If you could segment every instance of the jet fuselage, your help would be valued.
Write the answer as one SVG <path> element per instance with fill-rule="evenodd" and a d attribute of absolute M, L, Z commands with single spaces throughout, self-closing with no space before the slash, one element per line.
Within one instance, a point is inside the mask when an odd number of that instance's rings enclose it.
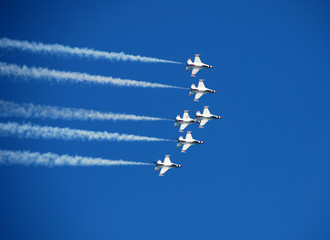
<path fill-rule="evenodd" d="M 154 162 L 155 163 L 157 167 L 164 167 L 173 168 L 177 168 L 182 167 L 182 165 L 171 163 L 173 164 L 168 165 L 161 163 L 161 164 Z"/>
<path fill-rule="evenodd" d="M 183 144 L 188 144 L 192 145 L 199 144 L 204 144 L 204 141 L 194 140 L 196 139 L 190 140 L 180 139 L 179 138 L 178 143 Z"/>
<path fill-rule="evenodd" d="M 190 124 L 195 123 L 199 123 L 199 121 L 195 119 L 191 119 L 187 120 L 183 119 L 175 119 L 175 122 L 180 123 L 189 123 L 187 124 L 192 123 Z"/>
<path fill-rule="evenodd" d="M 187 63 L 187 66 L 191 68 L 196 68 L 200 69 L 207 68 L 214 68 L 213 66 L 202 63 Z"/>
<path fill-rule="evenodd" d="M 207 89 L 195 88 L 191 87 L 190 90 L 190 91 L 194 93 L 196 92 L 200 92 L 204 94 L 209 93 L 218 93 L 216 92 L 218 91 L 209 89 L 205 88 Z"/>
<path fill-rule="evenodd" d="M 207 116 L 209 115 L 204 115 L 200 114 L 202 115 L 196 114 L 196 118 L 199 119 L 205 119 L 209 120 L 214 119 L 221 119 L 222 117 L 221 116 L 211 115 Z"/>

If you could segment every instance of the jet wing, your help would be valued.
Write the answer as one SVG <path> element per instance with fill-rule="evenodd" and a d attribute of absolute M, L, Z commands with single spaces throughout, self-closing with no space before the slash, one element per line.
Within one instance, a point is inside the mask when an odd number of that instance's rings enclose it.
<path fill-rule="evenodd" d="M 192 136 L 190 131 L 188 131 L 186 135 L 186 139 L 187 141 L 192 140 L 193 140 Z"/>
<path fill-rule="evenodd" d="M 203 115 L 211 115 L 209 110 L 207 106 L 204 107 Z"/>
<path fill-rule="evenodd" d="M 203 94 L 204 93 L 198 92 L 197 92 L 195 96 L 194 102 L 195 101 L 197 101 Z"/>
<path fill-rule="evenodd" d="M 203 80 L 200 80 L 198 84 L 198 87 L 196 88 L 201 89 L 205 89 L 206 88 L 203 82 Z"/>
<path fill-rule="evenodd" d="M 200 59 L 199 54 L 195 54 L 194 64 L 195 63 L 202 63 Z"/>
<path fill-rule="evenodd" d="M 182 123 L 180 127 L 180 131 L 182 131 L 189 125 L 186 123 Z"/>
<path fill-rule="evenodd" d="M 183 115 L 183 119 L 189 119 L 190 118 L 188 112 L 186 110 Z"/>
<path fill-rule="evenodd" d="M 206 119 L 202 119 L 200 125 L 200 127 L 202 127 L 210 120 Z"/>
<path fill-rule="evenodd" d="M 182 152 L 184 152 L 192 145 L 190 144 L 184 144 L 182 148 Z"/>
<path fill-rule="evenodd" d="M 196 75 L 200 69 L 198 68 L 193 68 L 192 73 L 192 75 Z"/>
<path fill-rule="evenodd" d="M 159 176 L 163 176 L 163 173 L 164 175 L 166 171 L 170 169 L 167 167 L 162 167 L 161 172 L 160 170 Z"/>
<path fill-rule="evenodd" d="M 169 156 L 170 155 L 166 155 L 164 161 L 164 163 L 162 164 L 166 165 L 170 165 L 171 163 Z"/>

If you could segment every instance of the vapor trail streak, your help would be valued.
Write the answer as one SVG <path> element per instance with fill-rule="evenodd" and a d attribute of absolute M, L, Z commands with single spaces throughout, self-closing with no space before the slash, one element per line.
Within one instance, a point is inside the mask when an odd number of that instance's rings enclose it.
<path fill-rule="evenodd" d="M 122 114 L 107 112 L 102 112 L 91 110 L 71 108 L 66 108 L 53 106 L 39 105 L 35 105 L 31 103 L 25 103 L 19 104 L 12 102 L 0 100 L 0 117 L 13 117 L 36 118 L 63 119 L 64 120 L 103 120 L 105 121 L 110 120 L 114 121 L 121 120 L 144 121 L 153 121 L 168 120 L 168 119 L 152 117 L 144 116 L 140 116 L 129 114 Z"/>
<path fill-rule="evenodd" d="M 86 48 L 71 47 L 58 44 L 47 44 L 35 42 L 22 41 L 18 40 L 14 40 L 6 38 L 0 38 L 0 47 L 5 48 L 10 48 L 36 53 L 42 53 L 60 55 L 71 55 L 80 57 L 84 57 L 98 59 L 103 59 L 119 61 L 131 61 L 135 62 L 156 63 L 166 63 L 181 64 L 183 63 L 173 61 L 155 58 L 125 54 L 124 52 L 117 53 L 113 52 L 100 51 Z"/>
<path fill-rule="evenodd" d="M 149 142 L 160 141 L 172 141 L 166 139 L 151 137 L 124 134 L 104 132 L 100 132 L 75 129 L 68 128 L 64 128 L 45 126 L 33 125 L 29 123 L 27 124 L 19 124 L 15 122 L 9 122 L 7 123 L 0 123 L 0 136 L 4 137 L 11 136 L 15 136 L 19 138 L 44 139 L 52 139 L 71 140 L 94 141 L 145 141 Z"/>
<path fill-rule="evenodd" d="M 24 65 L 22 67 L 15 64 L 8 64 L 0 61 L 0 75 L 6 76 L 10 76 L 21 77 L 26 81 L 31 79 L 38 80 L 46 80 L 52 82 L 60 83 L 64 82 L 81 83 L 91 83 L 105 85 L 113 85 L 127 87 L 157 88 L 164 88 L 185 89 L 185 88 L 168 85 L 157 83 L 153 83 L 149 82 L 132 80 L 126 79 L 115 78 L 97 75 L 91 75 L 86 73 L 72 72 L 61 71 L 46 69 L 48 68 L 32 67 L 30 68 Z"/>
<path fill-rule="evenodd" d="M 59 155 L 52 153 L 44 153 L 24 151 L 18 151 L 0 150 L 0 164 L 10 165 L 15 164 L 23 165 L 27 166 L 32 165 L 39 165 L 48 167 L 59 166 L 108 166 L 131 165 L 151 165 L 147 163 L 126 161 L 120 160 L 110 160 L 99 158 L 93 158 L 77 156 L 63 155 Z"/>

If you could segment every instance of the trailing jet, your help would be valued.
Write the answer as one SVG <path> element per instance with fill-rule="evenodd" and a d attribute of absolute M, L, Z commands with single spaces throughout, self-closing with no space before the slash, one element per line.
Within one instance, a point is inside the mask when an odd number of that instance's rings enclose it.
<path fill-rule="evenodd" d="M 177 115 L 176 119 L 175 117 L 175 123 L 174 127 L 176 127 L 181 124 L 179 132 L 183 132 L 184 129 L 190 124 L 200 123 L 200 121 L 195 119 L 190 118 L 190 117 L 187 110 L 185 110 L 183 116 L 183 118 L 180 117 L 180 115 Z"/>
<path fill-rule="evenodd" d="M 166 155 L 163 164 L 160 159 L 156 162 L 152 162 L 156 165 L 155 170 L 155 172 L 159 170 L 161 167 L 161 170 L 159 174 L 159 176 L 163 176 L 164 173 L 168 170 L 172 168 L 178 168 L 182 167 L 182 165 L 176 164 L 175 164 L 171 162 L 169 156 L 171 155 Z"/>
<path fill-rule="evenodd" d="M 211 114 L 208 108 L 208 106 L 204 106 L 203 114 L 200 113 L 200 111 L 197 111 L 196 116 L 195 114 L 196 118 L 196 119 L 201 120 L 200 122 L 200 126 L 198 127 L 202 128 L 203 128 L 203 127 L 209 120 L 216 119 L 220 119 L 223 117 Z"/>
<path fill-rule="evenodd" d="M 190 58 L 188 59 L 187 64 L 186 71 L 188 72 L 192 67 L 192 72 L 191 76 L 194 77 L 195 77 L 195 73 L 196 75 L 197 73 L 200 69 L 207 68 L 214 68 L 213 66 L 202 63 L 199 57 L 199 54 L 195 54 L 195 58 L 193 63 Z"/>
<path fill-rule="evenodd" d="M 210 93 L 217 93 L 217 91 L 206 88 L 203 82 L 203 79 L 200 79 L 199 82 L 198 87 L 195 86 L 195 84 L 192 84 L 190 89 L 189 96 L 194 95 L 192 94 L 196 93 L 194 101 L 198 101 L 198 100 L 203 94 Z"/>
<path fill-rule="evenodd" d="M 181 135 L 179 139 L 177 139 L 178 141 L 177 148 L 178 148 L 182 145 L 183 145 L 182 150 L 181 152 L 185 152 L 191 145 L 200 144 L 204 144 L 204 142 L 202 141 L 197 140 L 193 139 L 190 131 L 188 131 L 186 135 L 186 136 L 185 140 Z"/>

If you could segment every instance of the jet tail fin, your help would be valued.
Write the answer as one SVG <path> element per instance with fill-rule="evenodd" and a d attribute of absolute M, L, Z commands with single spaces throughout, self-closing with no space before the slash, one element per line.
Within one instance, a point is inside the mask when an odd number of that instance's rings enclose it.
<path fill-rule="evenodd" d="M 192 64 L 193 63 L 191 59 L 190 58 L 187 60 L 187 64 Z"/>

